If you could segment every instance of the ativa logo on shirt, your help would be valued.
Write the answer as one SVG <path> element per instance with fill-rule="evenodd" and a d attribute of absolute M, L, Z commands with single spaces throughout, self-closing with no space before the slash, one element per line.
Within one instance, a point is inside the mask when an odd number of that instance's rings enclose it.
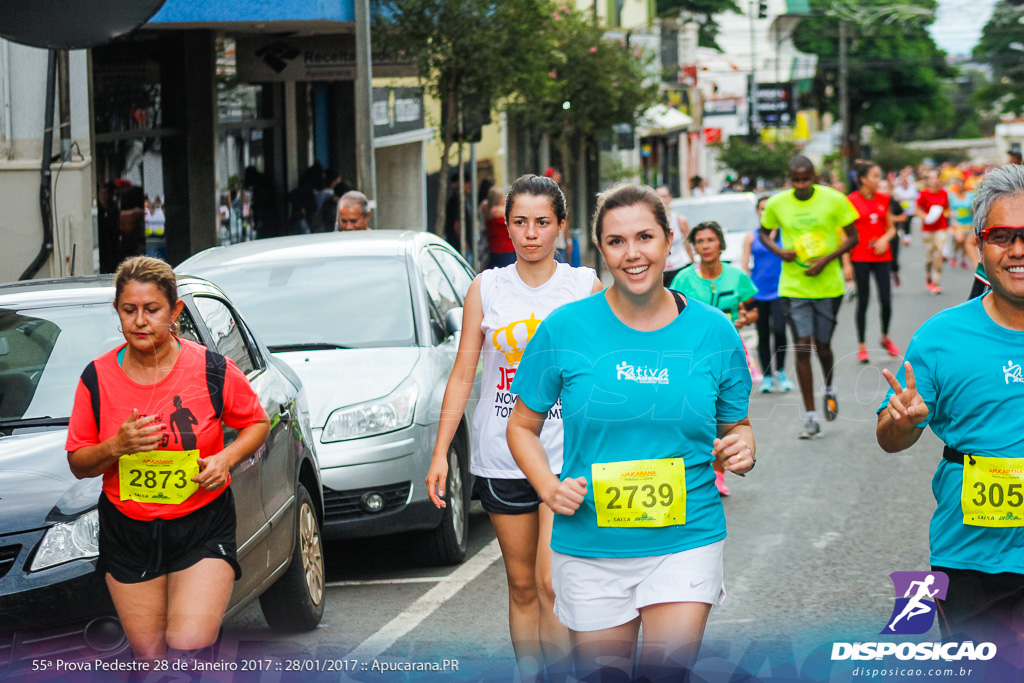
<path fill-rule="evenodd" d="M 623 380 L 636 382 L 640 384 L 669 384 L 669 374 L 667 368 L 663 369 L 651 368 L 647 366 L 642 366 L 638 368 L 624 361 L 616 365 L 617 380 L 621 381 Z"/>
<path fill-rule="evenodd" d="M 1001 368 L 1003 370 L 1005 384 L 1014 383 L 1024 383 L 1024 376 L 1022 376 L 1022 366 L 1010 360 L 1007 366 Z"/>

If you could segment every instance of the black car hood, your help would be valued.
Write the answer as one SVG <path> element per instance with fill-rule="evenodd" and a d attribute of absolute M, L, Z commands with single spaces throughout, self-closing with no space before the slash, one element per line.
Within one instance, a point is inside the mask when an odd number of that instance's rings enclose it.
<path fill-rule="evenodd" d="M 101 488 L 101 477 L 78 481 L 70 471 L 64 446 L 67 438 L 67 429 L 50 429 L 41 431 L 16 431 L 13 435 L 0 437 L 0 535 L 41 528 L 55 522 L 68 520 L 97 504 Z"/>

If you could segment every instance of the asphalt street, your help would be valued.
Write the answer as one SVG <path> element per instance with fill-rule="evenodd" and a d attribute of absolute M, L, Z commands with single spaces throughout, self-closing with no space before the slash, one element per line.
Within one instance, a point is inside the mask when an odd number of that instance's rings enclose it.
<path fill-rule="evenodd" d="M 804 646 L 876 638 L 893 608 L 892 571 L 928 570 L 928 524 L 934 505 L 929 483 L 941 455 L 941 444 L 929 430 L 910 451 L 895 456 L 882 453 L 874 438 L 875 412 L 887 388 L 881 369 L 896 369 L 901 359 L 889 357 L 879 346 L 878 301 L 873 301 L 868 313 L 869 365 L 857 364 L 853 302 L 844 302 L 834 342 L 840 415 L 834 423 L 822 422 L 822 437 L 808 442 L 795 438 L 803 423 L 799 392 L 751 396 L 750 411 L 758 446 L 758 467 L 745 478 L 728 475 L 732 495 L 724 500 L 729 532 L 726 548 L 726 602 L 711 612 L 699 666 L 710 672 L 744 660 L 753 673 L 762 665 L 758 659 L 747 661 L 758 644 L 798 651 Z M 254 605 L 225 624 L 225 647 L 236 647 L 239 655 L 294 661 L 313 670 L 302 677 L 330 680 L 420 680 L 424 674 L 379 671 L 371 662 L 412 663 L 459 659 L 459 673 L 425 675 L 429 680 L 511 680 L 513 659 L 507 631 L 507 594 L 504 571 L 487 515 L 473 502 L 469 559 L 461 567 L 425 568 L 415 566 L 400 536 L 327 546 L 328 600 L 322 625 L 312 633 L 280 637 L 271 632 Z M 919 234 L 913 246 L 902 250 L 903 286 L 894 289 L 893 340 L 904 350 L 915 330 L 930 316 L 967 299 L 973 271 L 945 269 L 942 296 L 925 293 Z M 816 365 L 817 406 L 821 411 L 820 368 Z M 792 377 L 794 357 L 786 359 Z"/>

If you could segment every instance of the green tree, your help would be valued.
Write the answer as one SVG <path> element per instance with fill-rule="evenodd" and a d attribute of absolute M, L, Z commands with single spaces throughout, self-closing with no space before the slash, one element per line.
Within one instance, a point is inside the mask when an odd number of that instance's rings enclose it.
<path fill-rule="evenodd" d="M 976 91 L 974 101 L 978 106 L 987 106 L 994 103 L 1002 112 L 1015 115 L 1024 114 L 1024 43 L 1024 26 L 1020 25 L 1024 17 L 1024 6 L 1017 1 L 1001 0 L 994 6 L 991 17 L 983 29 L 982 35 L 972 54 L 978 60 L 992 66 L 992 82 Z"/>
<path fill-rule="evenodd" d="M 536 130 L 551 135 L 562 158 L 563 180 L 568 206 L 573 207 L 574 189 L 572 150 L 575 145 L 581 159 L 594 140 L 609 137 L 615 125 L 635 122 L 641 112 L 656 102 L 658 87 L 657 78 L 648 78 L 649 58 L 640 50 L 619 41 L 605 39 L 604 30 L 593 22 L 591 13 L 574 10 L 568 5 L 552 6 L 544 32 L 553 39 L 546 50 L 539 46 L 535 52 L 545 57 L 544 78 L 527 81 L 506 104 L 509 113 Z M 577 163 L 574 170 L 583 172 L 581 164 Z"/>
<path fill-rule="evenodd" d="M 657 0 L 656 9 L 659 16 L 666 17 L 678 17 L 695 21 L 698 25 L 698 44 L 702 47 L 707 47 L 721 50 L 716 41 L 720 29 L 715 19 L 716 15 L 727 12 L 741 12 L 736 0 Z"/>
<path fill-rule="evenodd" d="M 548 0 L 372 0 L 374 20 L 373 41 L 375 50 L 412 61 L 425 81 L 428 93 L 439 101 L 445 112 L 442 136 L 441 179 L 438 202 L 438 216 L 435 231 L 442 234 L 445 218 L 451 148 L 458 138 L 458 119 L 474 104 L 494 102 L 520 90 L 531 91 L 536 89 L 536 81 L 544 76 L 545 37 L 544 28 L 551 13 Z"/>
<path fill-rule="evenodd" d="M 797 49 L 818 56 L 818 65 L 808 103 L 820 110 L 838 114 L 839 70 L 839 14 L 846 17 L 848 59 L 849 129 L 853 133 L 851 159 L 859 155 L 856 132 L 864 125 L 872 125 L 884 136 L 899 137 L 907 130 L 938 117 L 949 117 L 951 105 L 942 93 L 942 81 L 955 75 L 955 70 L 946 63 L 944 52 L 938 48 L 926 28 L 933 19 L 928 13 L 935 8 L 936 0 L 915 0 L 896 6 L 884 0 L 810 0 L 814 16 L 803 19 L 794 33 L 793 40 Z M 901 12 L 904 18 L 894 18 Z"/>
<path fill-rule="evenodd" d="M 713 145 L 718 151 L 718 166 L 724 170 L 731 170 L 740 178 L 746 177 L 752 185 L 758 179 L 779 183 L 786 175 L 790 161 L 798 152 L 794 143 L 783 141 L 768 143 L 759 141 L 752 144 L 745 141 L 739 136 L 731 136 L 726 142 Z"/>

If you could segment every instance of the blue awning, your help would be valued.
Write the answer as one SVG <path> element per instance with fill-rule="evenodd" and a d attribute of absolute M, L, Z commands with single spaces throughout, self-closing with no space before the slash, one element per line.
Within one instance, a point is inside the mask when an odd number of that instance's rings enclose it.
<path fill-rule="evenodd" d="M 354 0 L 218 0 L 214 2 L 198 2 L 194 0 L 167 0 L 159 12 L 148 23 L 192 23 L 201 24 L 246 22 L 303 21 L 355 22 Z"/>

